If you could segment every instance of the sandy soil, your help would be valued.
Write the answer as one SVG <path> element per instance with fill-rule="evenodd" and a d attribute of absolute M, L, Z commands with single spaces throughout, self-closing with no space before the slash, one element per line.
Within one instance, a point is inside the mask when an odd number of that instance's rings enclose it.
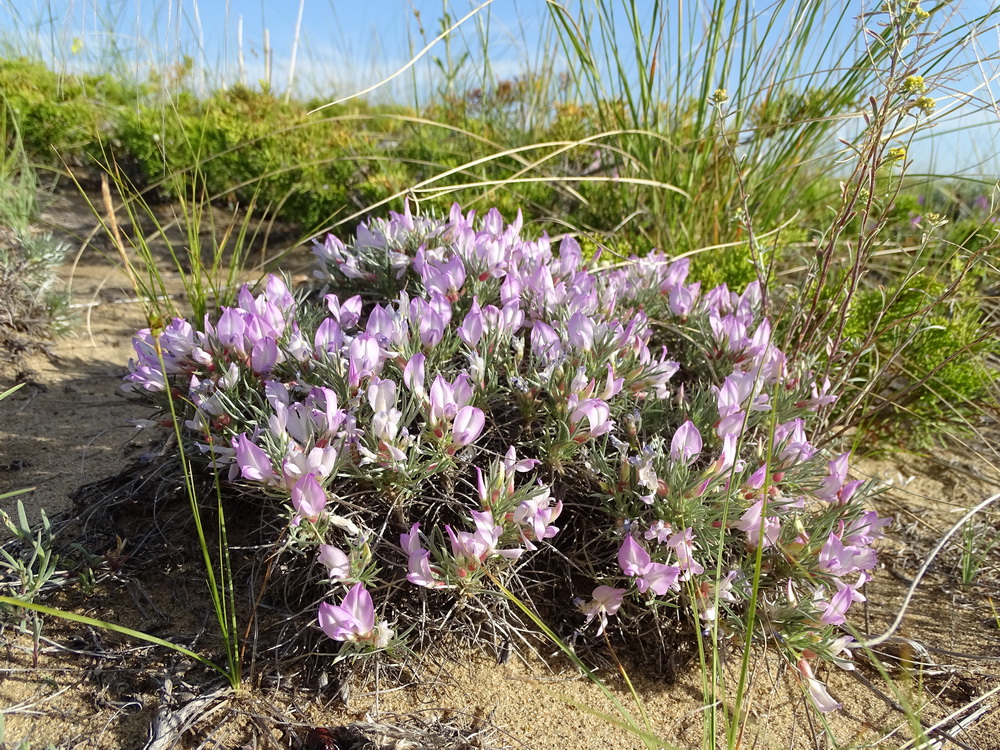
<path fill-rule="evenodd" d="M 106 632 L 49 620 L 38 643 L 9 626 L 0 635 L 0 708 L 6 716 L 6 740 L 78 748 L 142 747 L 157 716 L 189 724 L 176 747 L 324 747 L 309 739 L 310 727 L 332 727 L 368 718 L 398 723 L 437 721 L 458 726 L 481 747 L 573 749 L 643 747 L 638 737 L 614 725 L 622 717 L 594 685 L 559 658 L 515 655 L 507 664 L 446 648 L 425 656 L 422 683 L 402 685 L 371 679 L 321 687 L 315 680 L 261 681 L 251 678 L 245 691 L 197 700 L 218 687 L 189 677 L 175 657 Z M 26 386 L 0 406 L 0 492 L 30 485 L 37 489 L 25 498 L 31 518 L 79 512 L 71 499 L 78 487 L 114 475 L 153 447 L 152 438 L 127 423 L 147 414 L 122 396 L 119 387 L 133 331 L 145 323 L 125 281 L 93 247 L 64 269 L 80 318 L 73 336 L 54 344 L 51 357 L 34 356 L 27 363 Z M 955 574 L 960 558 L 957 545 L 946 552 L 916 594 L 898 638 L 879 650 L 879 665 L 861 664 L 854 674 L 836 670 L 821 675 L 845 709 L 825 718 L 841 745 L 902 747 L 914 733 L 897 706 L 903 701 L 919 707 L 926 725 L 952 731 L 962 747 L 1000 748 L 1000 619 L 992 607 L 998 584 L 996 551 L 986 558 L 976 586 L 959 586 Z M 882 554 L 883 568 L 866 589 L 869 600 L 856 626 L 877 634 L 891 621 L 923 555 L 965 509 L 996 490 L 1000 472 L 964 453 L 889 462 L 859 461 L 855 473 L 890 480 L 894 486 L 878 503 L 899 520 Z M 147 570 L 115 557 L 111 548 L 90 551 L 104 557 L 94 590 L 71 588 L 56 597 L 56 604 L 170 637 L 193 638 L 204 626 L 196 570 Z M 741 747 L 788 748 L 827 746 L 793 669 L 755 654 L 751 696 L 742 723 Z M 704 712 L 700 672 L 694 663 L 672 684 L 644 675 L 640 664 L 629 668 L 652 732 L 678 747 L 701 747 Z M 609 659 L 600 673 L 618 700 L 637 718 L 639 711 Z M 84 235 L 85 219 L 58 205 L 46 218 Z M 893 677 L 898 695 L 883 684 L 876 666 Z M 728 654 L 726 670 L 738 669 L 739 654 Z M 546 657 L 556 648 L 539 645 Z M 731 696 L 718 710 L 731 709 Z"/>

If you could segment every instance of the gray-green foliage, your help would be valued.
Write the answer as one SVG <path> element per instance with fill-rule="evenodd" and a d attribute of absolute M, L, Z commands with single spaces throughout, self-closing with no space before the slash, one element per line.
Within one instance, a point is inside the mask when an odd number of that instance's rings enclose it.
<path fill-rule="evenodd" d="M 23 352 L 36 346 L 38 342 L 63 329 L 67 321 L 67 296 L 59 289 L 55 270 L 65 257 L 67 246 L 50 236 L 33 231 L 31 225 L 37 212 L 37 177 L 24 148 L 20 129 L 5 99 L 0 101 L 0 138 L 6 146 L 0 157 L 0 361 L 16 361 Z"/>
<path fill-rule="evenodd" d="M 17 519 L 12 518 L 6 511 L 0 509 L 0 520 L 10 533 L 19 543 L 20 550 L 0 548 L 0 570 L 3 576 L 2 588 L 21 599 L 31 602 L 36 600 L 46 587 L 58 577 L 58 558 L 53 551 L 53 536 L 51 524 L 45 513 L 41 511 L 41 524 L 34 530 L 28 522 L 22 500 L 17 500 Z"/>

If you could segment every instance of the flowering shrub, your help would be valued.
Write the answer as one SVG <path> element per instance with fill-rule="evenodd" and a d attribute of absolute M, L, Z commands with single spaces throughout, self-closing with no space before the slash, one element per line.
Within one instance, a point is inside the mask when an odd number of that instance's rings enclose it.
<path fill-rule="evenodd" d="M 398 213 L 361 227 L 349 245 L 331 236 L 315 247 L 324 294 L 298 301 L 280 278 L 270 276 L 259 296 L 244 287 L 237 306 L 196 328 L 178 318 L 161 330 L 138 332 L 125 388 L 163 404 L 168 386 L 189 403 L 187 426 L 199 451 L 234 482 L 251 485 L 286 509 L 290 537 L 298 547 L 313 548 L 336 603 L 320 604 L 318 624 L 330 638 L 364 649 L 393 647 L 393 608 L 407 606 L 393 593 L 423 591 L 422 627 L 447 616 L 455 601 L 496 600 L 496 581 L 528 593 L 543 584 L 549 602 L 570 602 L 587 578 L 593 593 L 577 601 L 576 626 L 638 639 L 673 609 L 677 620 L 745 637 L 751 596 L 761 603 L 754 626 L 785 651 L 823 711 L 836 705 L 812 673 L 809 660 L 820 658 L 850 669 L 849 638 L 839 629 L 877 562 L 872 545 L 887 523 L 861 503 L 874 487 L 848 479 L 848 455 L 824 456 L 809 443 L 809 418 L 836 398 L 772 344 L 770 322 L 759 317 L 760 289 L 752 283 L 742 294 L 685 283 L 689 264 L 654 254 L 617 267 L 585 264 L 576 241 L 565 237 L 556 254 L 548 238 L 524 239 L 520 217 L 508 226 L 494 210 L 480 220 L 454 207 L 446 221 Z"/>

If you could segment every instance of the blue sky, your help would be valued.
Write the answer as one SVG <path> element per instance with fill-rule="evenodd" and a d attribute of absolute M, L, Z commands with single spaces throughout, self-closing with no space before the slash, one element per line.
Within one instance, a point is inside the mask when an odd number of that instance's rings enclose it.
<path fill-rule="evenodd" d="M 114 46 L 112 57 L 141 72 L 188 54 L 199 64 L 196 83 L 206 89 L 245 80 L 251 84 L 269 77 L 274 88 L 285 90 L 291 77 L 298 93 L 342 96 L 359 91 L 396 72 L 441 31 L 441 20 L 446 7 L 454 22 L 481 3 L 463 0 L 304 0 L 299 27 L 299 0 L 0 0 L 0 36 L 14 47 L 30 51 L 60 67 L 75 68 L 107 64 L 109 47 Z M 504 78 L 547 65 L 558 71 L 567 67 L 557 40 L 552 37 L 545 0 L 495 0 L 455 31 L 450 46 L 440 43 L 410 70 L 368 98 L 413 103 L 445 85 L 435 58 L 445 64 L 449 54 L 454 68 L 465 50 L 472 50 L 454 81 L 457 92 L 478 82 L 484 66 L 484 47 L 494 76 Z M 959 172 L 986 158 L 988 172 L 1000 173 L 995 155 L 1000 149 L 1000 118 L 995 109 L 968 113 L 964 120 L 940 123 L 933 138 L 925 138 L 911 150 L 918 161 Z M 953 91 L 967 91 L 998 74 L 996 60 L 947 84 Z M 966 60 L 998 53 L 1000 39 L 996 29 L 970 47 Z M 988 0 L 968 0 L 953 5 L 960 17 L 974 17 L 996 5 Z M 842 33 L 841 45 L 861 39 L 853 20 L 838 32 L 818 31 L 818 42 Z M 957 107 L 947 88 L 932 93 L 939 99 L 939 112 Z M 994 81 L 976 93 L 984 103 L 1000 96 L 1000 86 Z M 777 12 L 778 23 L 790 27 L 793 20 L 785 10 Z M 845 8 L 843 2 L 829 1 L 829 17 Z M 773 0 L 760 0 L 757 8 L 766 15 Z M 690 39 L 698 33 L 698 19 L 692 15 Z M 856 0 L 848 18 L 857 16 L 863 2 Z M 270 65 L 265 65 L 265 37 L 269 39 Z M 574 11 L 578 0 L 561 0 Z M 846 122 L 842 134 L 849 135 L 853 126 Z M 638 0 L 639 8 L 649 7 L 649 0 Z M 807 54 L 821 55 L 819 45 Z"/>

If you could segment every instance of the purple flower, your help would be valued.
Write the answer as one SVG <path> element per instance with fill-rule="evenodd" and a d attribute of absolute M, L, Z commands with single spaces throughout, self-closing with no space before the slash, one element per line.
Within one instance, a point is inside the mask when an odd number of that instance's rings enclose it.
<path fill-rule="evenodd" d="M 829 474 L 823 481 L 820 488 L 816 491 L 815 496 L 819 499 L 842 504 L 846 503 L 861 484 L 861 481 L 846 482 L 850 452 L 846 452 L 828 463 Z"/>
<path fill-rule="evenodd" d="M 841 577 L 857 571 L 864 571 L 873 569 L 876 564 L 876 553 L 870 548 L 843 544 L 841 539 L 831 532 L 826 542 L 819 552 L 818 560 L 820 569 L 828 573 Z"/>
<path fill-rule="evenodd" d="M 669 307 L 672 313 L 677 316 L 683 318 L 687 317 L 692 311 L 697 300 L 700 289 L 700 282 L 689 285 L 679 285 L 670 291 L 668 301 Z"/>
<path fill-rule="evenodd" d="M 862 515 L 848 526 L 842 534 L 842 540 L 850 545 L 865 546 L 885 535 L 881 530 L 891 524 L 892 518 L 879 518 L 876 511 L 865 511 Z"/>
<path fill-rule="evenodd" d="M 343 581 L 349 577 L 351 572 L 351 564 L 349 556 L 337 547 L 325 544 L 319 546 L 318 562 L 326 568 L 328 572 L 328 578 L 332 581 Z"/>
<path fill-rule="evenodd" d="M 497 550 L 496 546 L 503 533 L 503 527 L 495 524 L 491 511 L 472 511 L 471 515 L 476 527 L 476 532 L 453 531 L 449 525 L 444 525 L 451 544 L 453 556 L 460 569 L 459 575 L 476 569 L 490 557 L 496 554 L 509 559 L 516 559 L 524 550 L 518 549 Z"/>
<path fill-rule="evenodd" d="M 363 308 L 363 301 L 360 295 L 356 295 L 350 298 L 341 304 L 336 295 L 329 294 L 324 297 L 329 310 L 340 327 L 349 330 L 357 325 Z"/>
<path fill-rule="evenodd" d="M 756 547 L 761 538 L 761 527 L 763 512 L 763 499 L 758 499 L 741 517 L 738 522 L 734 523 L 733 528 L 746 532 L 748 544 L 752 547 Z M 780 536 L 781 525 L 779 519 L 772 517 L 766 517 L 764 521 L 763 547 L 767 547 L 777 543 Z"/>
<path fill-rule="evenodd" d="M 781 464 L 785 465 L 804 462 L 813 456 L 815 451 L 806 437 L 803 419 L 798 418 L 789 422 L 778 425 L 775 431 L 775 444 L 780 446 L 778 457 Z"/>
<path fill-rule="evenodd" d="M 704 574 L 704 567 L 692 558 L 695 548 L 693 540 L 693 530 L 690 526 L 684 531 L 675 533 L 665 544 L 673 549 L 677 557 L 680 570 L 685 572 L 681 580 L 688 580 L 694 575 Z"/>
<path fill-rule="evenodd" d="M 343 345 L 343 334 L 340 325 L 332 318 L 326 318 L 318 327 L 314 336 L 314 348 L 317 355 L 330 355 L 339 352 Z"/>
<path fill-rule="evenodd" d="M 711 467 L 711 473 L 718 475 L 723 473 L 732 467 L 736 461 L 737 446 L 738 436 L 730 434 L 723 437 L 723 444 L 720 456 Z"/>
<path fill-rule="evenodd" d="M 524 312 L 520 307 L 520 300 L 516 298 L 504 304 L 502 309 L 492 305 L 488 305 L 482 308 L 485 330 L 495 331 L 504 336 L 510 336 L 519 331 L 524 322 Z"/>
<path fill-rule="evenodd" d="M 670 589 L 679 590 L 678 580 L 680 573 L 680 567 L 658 563 L 650 563 L 636 580 L 638 591 L 643 594 L 648 590 L 659 596 L 666 594 Z"/>
<path fill-rule="evenodd" d="M 236 462 L 244 479 L 265 483 L 274 482 L 277 478 L 271 461 L 265 452 L 247 437 L 244 432 L 232 439 L 232 446 L 235 450 Z"/>
<path fill-rule="evenodd" d="M 452 427 L 453 442 L 459 446 L 466 446 L 475 441 L 481 434 L 485 425 L 485 415 L 480 409 L 469 406 L 463 406 L 456 414 Z"/>
<path fill-rule="evenodd" d="M 641 594 L 650 589 L 655 595 L 662 595 L 672 588 L 678 588 L 677 580 L 680 573 L 680 567 L 651 562 L 650 554 L 628 534 L 618 552 L 618 562 L 624 573 L 631 577 L 635 577 L 638 590 Z"/>
<path fill-rule="evenodd" d="M 671 442 L 670 453 L 671 460 L 689 465 L 697 458 L 701 451 L 703 445 L 701 436 L 697 428 L 692 421 L 688 420 L 676 431 Z"/>
<path fill-rule="evenodd" d="M 802 406 L 811 412 L 815 412 L 822 407 L 833 403 L 837 401 L 838 397 L 829 393 L 831 386 L 829 379 L 825 377 L 822 383 L 813 383 L 811 387 L 812 398 L 804 402 L 797 403 L 796 406 Z"/>
<path fill-rule="evenodd" d="M 233 308 L 224 308 L 219 320 L 215 328 L 215 334 L 222 346 L 243 352 L 244 336 L 246 329 L 244 314 L 240 310 Z"/>
<path fill-rule="evenodd" d="M 608 401 L 622 391 L 624 384 L 624 377 L 617 377 L 613 365 L 609 363 L 607 366 L 607 377 L 604 389 L 596 396 L 602 400 Z"/>
<path fill-rule="evenodd" d="M 531 331 L 530 338 L 532 353 L 545 367 L 563 357 L 563 351 L 560 338 L 556 331 L 546 324 L 540 321 L 536 321 Z"/>
<path fill-rule="evenodd" d="M 438 428 L 442 423 L 453 420 L 461 408 L 467 406 L 471 400 L 473 395 L 471 380 L 467 373 L 460 373 L 451 384 L 440 375 L 436 376 L 431 388 L 430 397 L 429 421 L 432 427 Z"/>
<path fill-rule="evenodd" d="M 424 367 L 426 356 L 422 353 L 416 353 L 410 359 L 404 368 L 403 377 L 404 383 L 411 391 L 416 396 L 422 400 L 427 397 L 424 389 L 425 371 Z"/>
<path fill-rule="evenodd" d="M 340 605 L 331 605 L 325 602 L 320 604 L 318 616 L 320 627 L 327 636 L 337 641 L 361 641 L 375 629 L 375 616 L 372 598 L 362 584 L 358 583 L 349 590 Z"/>
<path fill-rule="evenodd" d="M 408 557 L 408 570 L 407 579 L 413 584 L 429 588 L 443 588 L 447 585 L 437 578 L 430 564 L 430 552 L 420 546 L 419 531 L 420 523 L 415 523 L 411 526 L 410 533 L 400 535 L 400 543 Z"/>
<path fill-rule="evenodd" d="M 362 379 L 369 377 L 380 370 L 382 362 L 382 353 L 376 338 L 367 333 L 361 333 L 351 343 L 348 349 L 349 371 L 349 385 L 355 388 L 359 386 Z"/>
<path fill-rule="evenodd" d="M 327 494 L 312 472 L 297 481 L 291 488 L 291 501 L 297 513 L 294 523 L 303 518 L 314 520 L 325 510 L 327 499 Z"/>
<path fill-rule="evenodd" d="M 571 316 L 567 325 L 567 335 L 571 344 L 578 349 L 584 351 L 588 351 L 593 347 L 595 335 L 595 329 L 594 322 L 588 317 L 580 312 L 576 312 Z"/>
<path fill-rule="evenodd" d="M 276 341 L 268 335 L 254 343 L 251 351 L 250 360 L 251 369 L 258 375 L 265 375 L 269 373 L 279 361 L 280 353 Z"/>
<path fill-rule="evenodd" d="M 424 268 L 423 280 L 425 288 L 431 292 L 435 292 L 452 300 L 457 300 L 466 278 L 466 272 L 464 264 L 461 258 L 457 256 L 453 256 L 445 262 L 429 263 Z"/>
<path fill-rule="evenodd" d="M 374 337 L 385 348 L 390 348 L 398 345 L 408 338 L 400 324 L 399 317 L 392 308 L 376 305 L 369 315 L 366 327 L 366 332 Z"/>
<path fill-rule="evenodd" d="M 419 298 L 411 299 L 409 314 L 410 326 L 419 337 L 422 345 L 427 348 L 437 345 L 443 338 L 451 319 L 451 308 L 447 298 L 439 294 L 435 294 L 429 302 Z"/>
<path fill-rule="evenodd" d="M 571 394 L 568 405 L 570 410 L 569 419 L 570 431 L 575 441 L 582 442 L 591 437 L 596 437 L 608 433 L 614 427 L 614 423 L 610 418 L 610 410 L 608 404 L 600 399 L 593 398 L 579 401 L 576 394 Z M 587 420 L 589 429 L 580 429 L 580 424 L 583 420 Z"/>
<path fill-rule="evenodd" d="M 854 590 L 837 579 L 838 592 L 828 602 L 820 600 L 815 604 L 822 613 L 820 620 L 821 624 L 838 626 L 846 623 L 846 612 L 854 600 Z"/>
<path fill-rule="evenodd" d="M 682 258 L 668 265 L 662 282 L 659 287 L 659 291 L 663 293 L 668 293 L 679 286 L 685 281 L 690 269 L 690 258 Z"/>
<path fill-rule="evenodd" d="M 809 694 L 817 708 L 822 713 L 827 713 L 840 709 L 842 704 L 834 700 L 829 694 L 824 684 L 814 677 L 809 664 L 804 658 L 797 663 L 797 667 L 801 675 L 805 681 L 805 685 Z"/>
<path fill-rule="evenodd" d="M 605 631 L 608 620 L 608 616 L 616 613 L 622 605 L 624 596 L 627 590 L 602 585 L 595 588 L 592 595 L 592 601 L 580 607 L 586 616 L 585 624 L 588 624 L 596 618 L 599 620 L 598 636 Z"/>
<path fill-rule="evenodd" d="M 477 298 L 474 298 L 472 306 L 469 312 L 464 319 L 462 326 L 456 329 L 456 333 L 461 340 L 469 346 L 475 348 L 478 344 L 484 332 L 484 317 Z"/>
<path fill-rule="evenodd" d="M 316 433 L 316 438 L 328 440 L 334 438 L 347 418 L 347 412 L 339 408 L 337 395 L 332 389 L 324 387 L 312 388 L 305 400 L 304 404 L 309 410 L 309 416 Z"/>

